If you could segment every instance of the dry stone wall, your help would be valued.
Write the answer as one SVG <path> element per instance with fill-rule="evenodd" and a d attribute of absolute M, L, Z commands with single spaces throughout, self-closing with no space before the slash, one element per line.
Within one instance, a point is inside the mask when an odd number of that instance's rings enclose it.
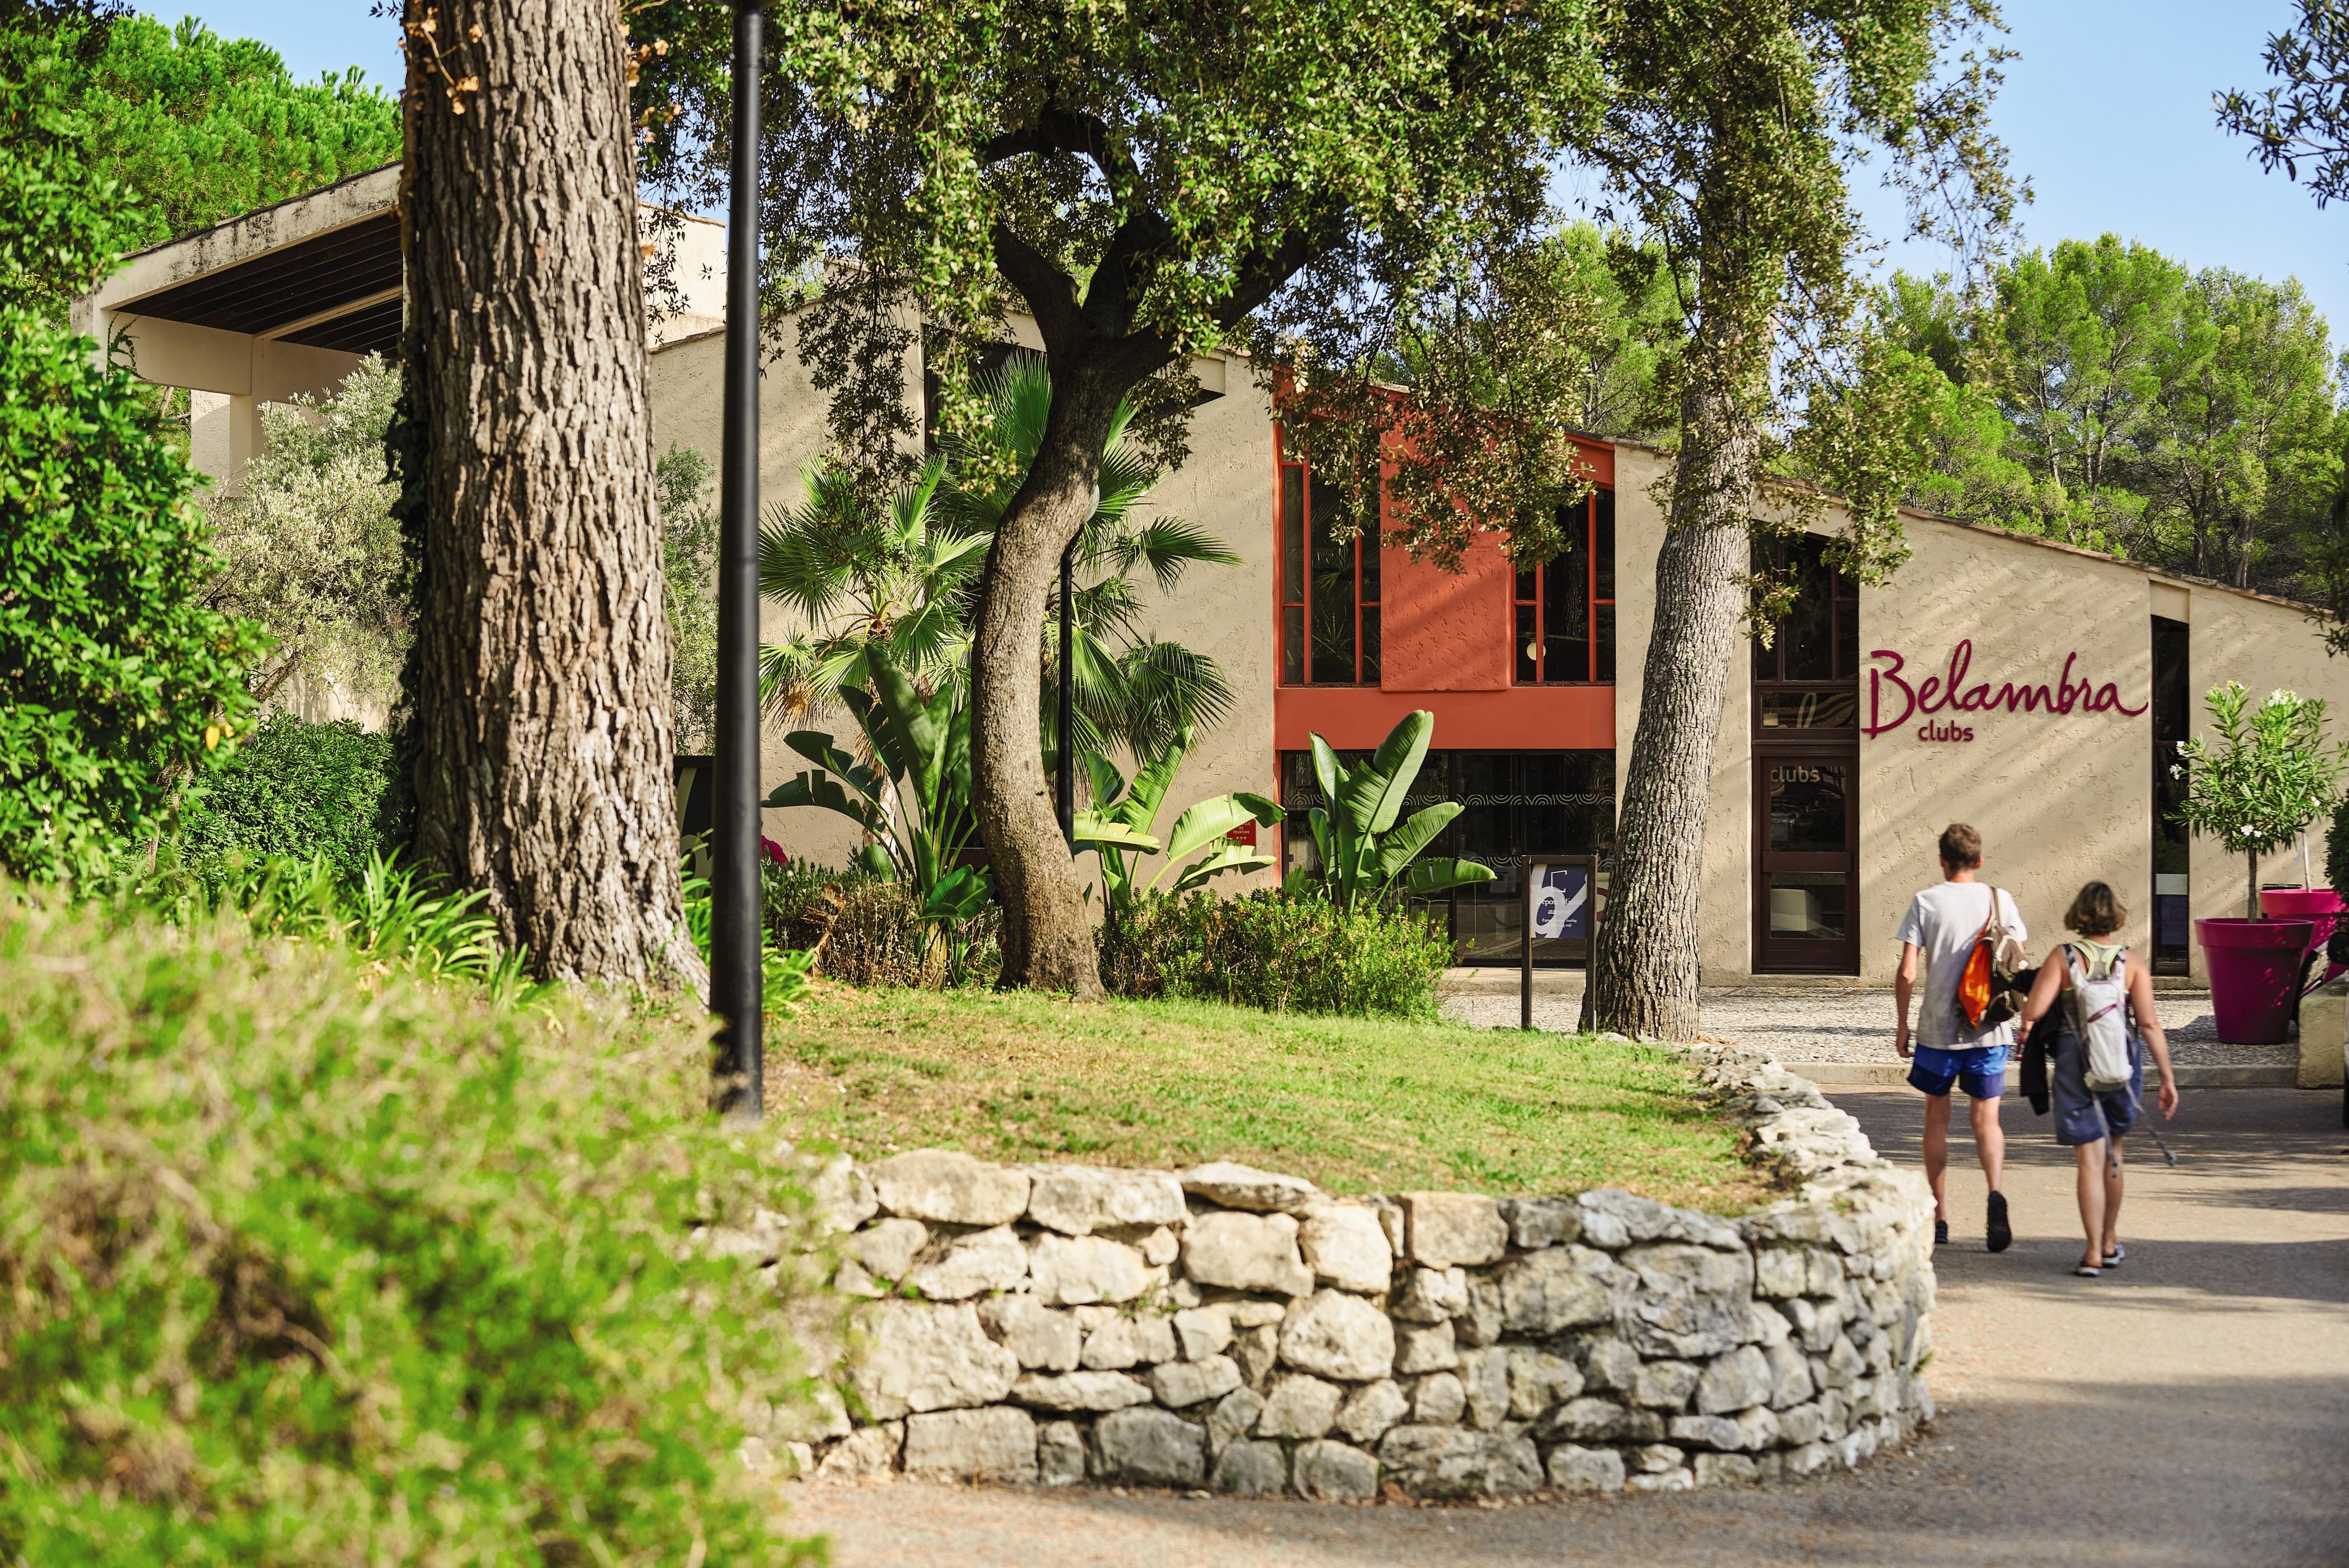
<path fill-rule="evenodd" d="M 1692 1051 L 1728 1114 L 1750 1130 L 1754 1159 L 1794 1182 L 1790 1196 L 1732 1222 L 1606 1188 L 1567 1198 L 1501 1199 L 1453 1191 L 1335 1197 L 1296 1177 L 1216 1162 L 1177 1172 L 994 1165 L 933 1149 L 829 1171 L 825 1202 L 842 1234 L 836 1288 L 856 1297 L 837 1406 L 790 1454 L 819 1477 L 909 1476 L 1050 1486 L 1102 1483 L 1355 1501 L 1392 1488 L 1417 1500 L 1752 1483 L 1859 1463 L 1931 1416 L 1920 1367 L 1930 1343 L 1930 1202 L 1919 1176 L 1891 1168 L 1816 1088 L 1751 1052 L 1699 1047 Z"/>

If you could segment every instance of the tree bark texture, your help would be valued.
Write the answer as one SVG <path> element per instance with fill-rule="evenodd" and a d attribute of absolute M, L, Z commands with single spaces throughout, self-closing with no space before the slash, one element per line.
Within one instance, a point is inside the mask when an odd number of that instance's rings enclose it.
<path fill-rule="evenodd" d="M 1749 405 L 1700 371 L 1692 374 L 1682 401 L 1682 441 L 1676 461 L 1667 533 L 1657 564 L 1654 623 L 1645 657 L 1640 708 L 1626 777 L 1608 896 L 1583 1015 L 1586 1026 L 1618 1030 L 1634 1037 L 1686 1039 L 1695 1035 L 1699 975 L 1699 903 L 1713 758 L 1731 661 L 1745 606 L 1751 565 L 1749 515 L 1760 434 Z M 1739 357 L 1736 345 L 1720 357 Z"/>
<path fill-rule="evenodd" d="M 1002 983 L 1098 998 L 1102 990 L 1084 884 L 1061 833 L 1041 758 L 1040 633 L 1061 556 L 1096 505 L 1101 456 L 1112 415 L 1127 383 L 1062 372 L 1055 377 L 1051 407 L 1036 458 L 997 530 L 977 608 L 972 656 L 972 731 L 975 812 L 1004 912 Z"/>
<path fill-rule="evenodd" d="M 707 975 L 683 920 L 658 521 L 653 488 L 642 280 L 621 13 L 593 0 L 406 0 L 409 63 L 403 214 L 409 321 L 405 362 L 419 472 L 408 479 L 421 546 L 419 638 L 412 671 L 420 861 L 486 895 L 485 909 L 542 977 L 701 987 Z"/>

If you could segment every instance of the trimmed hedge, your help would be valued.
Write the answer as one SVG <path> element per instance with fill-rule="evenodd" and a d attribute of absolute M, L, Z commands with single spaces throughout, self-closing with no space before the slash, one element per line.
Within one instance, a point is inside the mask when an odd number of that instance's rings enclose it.
<path fill-rule="evenodd" d="M 194 790 L 181 810 L 177 850 L 184 869 L 214 891 L 233 882 L 237 871 L 274 858 L 324 861 L 340 881 L 356 885 L 375 855 L 392 856 L 407 839 L 408 793 L 398 787 L 395 745 L 391 736 L 366 731 L 349 719 L 314 725 L 283 712 L 271 714 L 223 767 Z"/>
<path fill-rule="evenodd" d="M 770 1162 L 772 1139 L 721 1131 L 708 1112 L 705 1029 L 547 996 L 527 1008 L 496 1005 L 471 984 L 433 985 L 324 944 L 261 936 L 235 917 L 169 927 L 0 889 L 0 1560 L 12 1563 L 279 1565 L 375 1563 L 784 1564 L 814 1555 L 775 1532 L 775 1496 L 734 1457 L 747 1429 L 781 1441 L 768 1406 L 806 1394 L 791 1346 L 793 1253 L 781 1247 L 785 1281 L 690 1238 L 705 1223 L 758 1234 L 761 1210 L 796 1215 L 805 1202 Z"/>
<path fill-rule="evenodd" d="M 1266 892 L 1225 901 L 1199 892 L 1180 900 L 1154 897 L 1101 933 L 1103 984 L 1121 995 L 1208 998 L 1276 1011 L 1431 1017 L 1437 1010 L 1437 982 L 1455 953 L 1438 915 L 1405 908 L 1369 905 L 1349 913 L 1320 899 Z"/>

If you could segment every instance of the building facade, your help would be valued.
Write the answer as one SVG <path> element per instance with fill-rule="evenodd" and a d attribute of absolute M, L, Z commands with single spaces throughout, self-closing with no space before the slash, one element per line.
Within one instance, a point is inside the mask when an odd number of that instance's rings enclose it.
<path fill-rule="evenodd" d="M 2322 628 L 2302 606 L 2001 531 L 1912 512 L 1904 519 L 1912 555 L 1887 584 L 1856 585 L 1828 569 L 1817 533 L 1757 545 L 1756 564 L 1795 586 L 1793 611 L 1735 653 L 1702 833 L 1702 960 L 1708 985 L 1796 975 L 1888 981 L 1898 960 L 1892 933 L 1913 890 L 1938 877 L 1933 841 L 1949 820 L 1974 823 L 1987 844 L 1985 877 L 2014 892 L 2041 951 L 2083 880 L 2108 881 L 2130 906 L 2127 939 L 2166 973 L 2200 975 L 2192 917 L 2245 913 L 2241 860 L 2174 825 L 2176 743 L 2202 727 L 2202 692 L 2228 680 L 2324 696 L 2349 717 L 2349 664 L 2326 656 Z M 1446 911 L 1471 961 L 1516 961 L 1524 856 L 1603 854 L 1611 833 L 1648 668 L 1667 455 L 1632 443 L 1583 442 L 1597 491 L 1561 520 L 1568 545 L 1556 559 L 1522 572 L 1485 535 L 1449 574 L 1348 527 L 1342 495 L 1313 474 L 1309 442 L 1283 428 L 1247 362 L 1221 355 L 1199 358 L 1189 459 L 1154 490 L 1154 505 L 1206 528 L 1241 558 L 1237 567 L 1195 569 L 1151 611 L 1158 628 L 1219 663 L 1237 697 L 1228 719 L 1199 739 L 1170 804 L 1237 789 L 1277 794 L 1291 813 L 1270 852 L 1287 868 L 1310 862 L 1311 735 L 1344 752 L 1368 751 L 1407 712 L 1427 708 L 1437 723 L 1418 794 L 1464 803 L 1440 848 L 1494 864 L 1498 880 L 1458 895 Z M 196 457 L 224 484 L 256 447 L 260 402 L 329 388 L 364 350 L 393 341 L 398 285 L 392 181 L 382 171 L 137 256 L 77 311 L 85 331 L 123 330 L 142 376 L 200 391 Z M 676 269 L 688 304 L 656 329 L 650 378 L 656 441 L 719 453 L 723 231 L 693 222 Z M 761 388 L 761 478 L 767 502 L 790 504 L 824 439 L 824 407 L 805 370 L 788 354 L 769 364 Z M 767 831 L 792 851 L 838 864 L 855 848 L 853 825 L 826 812 L 770 812 Z M 771 734 L 761 764 L 770 789 L 804 765 Z M 1579 940 L 1537 942 L 1542 962 L 1576 962 Z M 2264 867 L 2269 881 L 2299 883 L 2299 853 Z M 2321 872 L 2325 824 L 2317 823 L 2303 852 Z M 905 366 L 910 397 L 924 386 L 916 348 Z M 795 629 L 771 606 L 769 637 Z"/>

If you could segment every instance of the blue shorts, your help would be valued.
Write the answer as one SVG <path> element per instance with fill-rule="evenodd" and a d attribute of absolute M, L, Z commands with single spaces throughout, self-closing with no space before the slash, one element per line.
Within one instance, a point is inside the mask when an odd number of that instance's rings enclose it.
<path fill-rule="evenodd" d="M 1976 1100 L 1998 1099 L 2003 1092 L 2009 1049 L 2003 1045 L 1969 1047 L 1956 1050 L 1922 1047 L 1916 1047 L 1908 1083 L 1923 1093 L 1933 1098 L 1948 1097 L 1953 1085 L 1961 1081 L 1968 1096 Z"/>
<path fill-rule="evenodd" d="M 2056 1140 L 2063 1147 L 2078 1147 L 2125 1135 L 2132 1129 L 2142 1103 L 2144 1068 L 2143 1052 L 2133 1038 L 2130 1043 L 2131 1081 L 2129 1088 L 2092 1094 L 2085 1084 L 2083 1055 L 2075 1037 L 2067 1031 L 2057 1039 L 2052 1080 Z"/>

